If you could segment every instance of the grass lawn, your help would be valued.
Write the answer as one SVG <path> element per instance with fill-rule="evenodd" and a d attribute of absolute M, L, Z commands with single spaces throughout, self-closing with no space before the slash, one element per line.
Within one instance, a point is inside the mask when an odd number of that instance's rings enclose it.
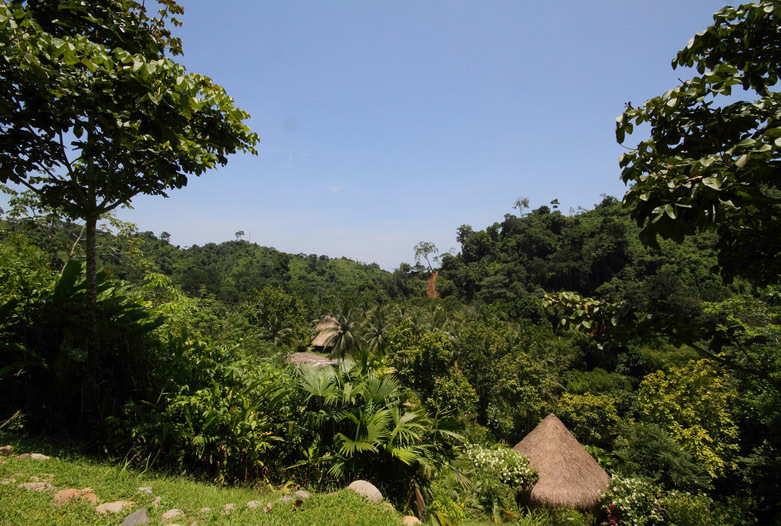
<path fill-rule="evenodd" d="M 197 519 L 199 525 L 336 525 L 397 526 L 402 516 L 383 506 L 372 504 L 350 490 L 342 490 L 334 495 L 316 494 L 296 506 L 296 501 L 281 502 L 282 492 L 241 487 L 227 488 L 178 477 L 151 473 L 141 473 L 103 461 L 96 460 L 58 447 L 28 440 L 14 434 L 0 434 L 0 445 L 13 445 L 12 457 L 1 457 L 0 472 L 0 526 L 50 525 L 54 526 L 87 525 L 118 525 L 130 512 L 146 507 L 153 525 L 175 524 L 188 525 Z M 91 488 L 102 503 L 124 500 L 134 502 L 133 506 L 118 514 L 97 515 L 94 504 L 84 501 L 73 501 L 57 507 L 52 499 L 57 490 Z M 41 492 L 20 488 L 19 484 L 36 481 L 51 482 L 52 489 Z M 42 453 L 53 457 L 49 460 L 19 459 L 13 457 L 24 453 Z M 168 520 L 161 519 L 164 512 L 174 508 L 182 510 L 186 516 Z M 226 504 L 235 504 L 235 509 L 226 515 L 221 512 Z M 139 492 L 139 487 L 151 487 L 153 494 Z M 247 508 L 247 502 L 261 501 L 257 508 Z M 158 507 L 152 505 L 158 495 L 161 499 Z M 266 512 L 267 503 L 273 504 Z M 201 512 L 207 506 L 211 511 Z"/>

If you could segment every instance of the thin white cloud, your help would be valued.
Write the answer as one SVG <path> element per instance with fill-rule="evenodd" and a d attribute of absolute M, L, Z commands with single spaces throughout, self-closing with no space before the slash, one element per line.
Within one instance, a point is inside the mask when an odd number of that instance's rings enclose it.
<path fill-rule="evenodd" d="M 339 182 L 332 182 L 326 186 L 327 191 L 331 193 L 335 193 L 340 191 L 343 187 L 343 183 Z"/>

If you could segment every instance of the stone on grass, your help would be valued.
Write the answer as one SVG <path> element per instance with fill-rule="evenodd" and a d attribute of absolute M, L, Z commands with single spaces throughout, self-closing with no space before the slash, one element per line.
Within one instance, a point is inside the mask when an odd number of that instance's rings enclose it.
<path fill-rule="evenodd" d="M 150 524 L 150 519 L 146 508 L 142 508 L 125 517 L 122 526 L 138 526 Z"/>
<path fill-rule="evenodd" d="M 145 493 L 152 495 L 153 493 L 152 488 L 150 487 L 141 487 L 137 488 L 138 492 Z"/>
<path fill-rule="evenodd" d="M 98 514 L 115 513 L 120 513 L 124 508 L 133 506 L 135 502 L 129 501 L 116 501 L 114 502 L 102 504 L 96 507 L 96 511 Z"/>
<path fill-rule="evenodd" d="M 210 507 L 202 507 L 199 511 L 199 513 L 204 514 L 208 513 L 212 510 L 211 509 Z"/>
<path fill-rule="evenodd" d="M 33 460 L 50 460 L 51 458 L 52 457 L 43 454 L 37 453 L 33 453 L 29 455 L 29 458 Z"/>
<path fill-rule="evenodd" d="M 163 520 L 167 520 L 184 516 L 184 512 L 180 509 L 170 509 L 162 514 L 161 519 Z"/>
<path fill-rule="evenodd" d="M 367 481 L 363 480 L 356 480 L 349 485 L 348 489 L 354 491 L 368 500 L 373 503 L 378 503 L 382 501 L 383 497 L 381 493 L 374 485 Z"/>
<path fill-rule="evenodd" d="M 13 448 L 11 445 L 8 445 L 0 447 L 0 456 L 10 456 Z"/>
<path fill-rule="evenodd" d="M 0 479 L 0 485 L 7 485 L 12 484 L 16 482 L 16 479 L 14 478 L 3 478 L 5 479 Z"/>
<path fill-rule="evenodd" d="M 81 497 L 82 491 L 78 489 L 72 488 L 61 490 L 54 494 L 53 500 L 56 506 L 61 506 L 67 502 L 75 499 Z"/>
<path fill-rule="evenodd" d="M 422 524 L 420 520 L 417 517 L 413 516 L 406 516 L 401 519 L 401 522 L 402 526 L 411 526 L 417 524 Z"/>
<path fill-rule="evenodd" d="M 156 496 L 154 500 L 152 502 L 152 506 L 155 508 L 159 507 L 160 503 L 162 499 L 160 496 Z"/>
<path fill-rule="evenodd" d="M 49 483 L 43 482 L 31 482 L 19 484 L 19 488 L 27 489 L 33 491 L 41 492 L 48 491 L 55 488 Z"/>
<path fill-rule="evenodd" d="M 386 508 L 390 511 L 395 513 L 396 511 L 396 510 L 393 504 L 387 501 L 382 503 L 382 506 Z"/>
<path fill-rule="evenodd" d="M 262 502 L 261 501 L 253 500 L 251 501 L 249 501 L 246 506 L 249 508 L 256 508 L 262 504 Z"/>
<path fill-rule="evenodd" d="M 230 503 L 223 505 L 222 511 L 221 513 L 225 515 L 228 515 L 236 508 L 235 504 Z"/>
<path fill-rule="evenodd" d="M 98 504 L 99 500 L 96 494 L 91 491 L 82 490 L 82 492 L 81 499 L 89 502 L 93 504 Z"/>
<path fill-rule="evenodd" d="M 304 500 L 309 499 L 311 496 L 310 492 L 309 492 L 305 490 L 297 490 L 294 495 L 298 498 Z"/>

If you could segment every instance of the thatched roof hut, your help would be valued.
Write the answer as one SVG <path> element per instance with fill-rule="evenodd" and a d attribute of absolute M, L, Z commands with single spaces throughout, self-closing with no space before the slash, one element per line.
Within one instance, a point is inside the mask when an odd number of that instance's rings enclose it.
<path fill-rule="evenodd" d="M 531 506 L 561 506 L 573 508 L 583 511 L 597 511 L 600 501 L 600 491 L 607 490 L 610 479 L 609 475 L 603 470 L 557 417 L 552 412 L 513 449 L 528 457 L 530 465 L 538 470 L 539 480 L 532 489 L 528 499 Z"/>
<path fill-rule="evenodd" d="M 317 334 L 311 343 L 313 347 L 323 349 L 332 345 L 331 341 L 338 332 L 339 324 L 337 320 L 330 316 L 325 316 L 322 320 L 316 327 Z"/>

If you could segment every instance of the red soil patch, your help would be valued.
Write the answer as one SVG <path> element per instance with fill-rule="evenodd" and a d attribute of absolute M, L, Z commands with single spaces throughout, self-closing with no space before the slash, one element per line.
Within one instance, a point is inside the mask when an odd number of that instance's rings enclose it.
<path fill-rule="evenodd" d="M 436 280 L 439 275 L 439 271 L 436 271 L 429 279 L 426 289 L 426 293 L 429 298 L 434 299 L 440 297 L 440 293 L 436 290 Z"/>

